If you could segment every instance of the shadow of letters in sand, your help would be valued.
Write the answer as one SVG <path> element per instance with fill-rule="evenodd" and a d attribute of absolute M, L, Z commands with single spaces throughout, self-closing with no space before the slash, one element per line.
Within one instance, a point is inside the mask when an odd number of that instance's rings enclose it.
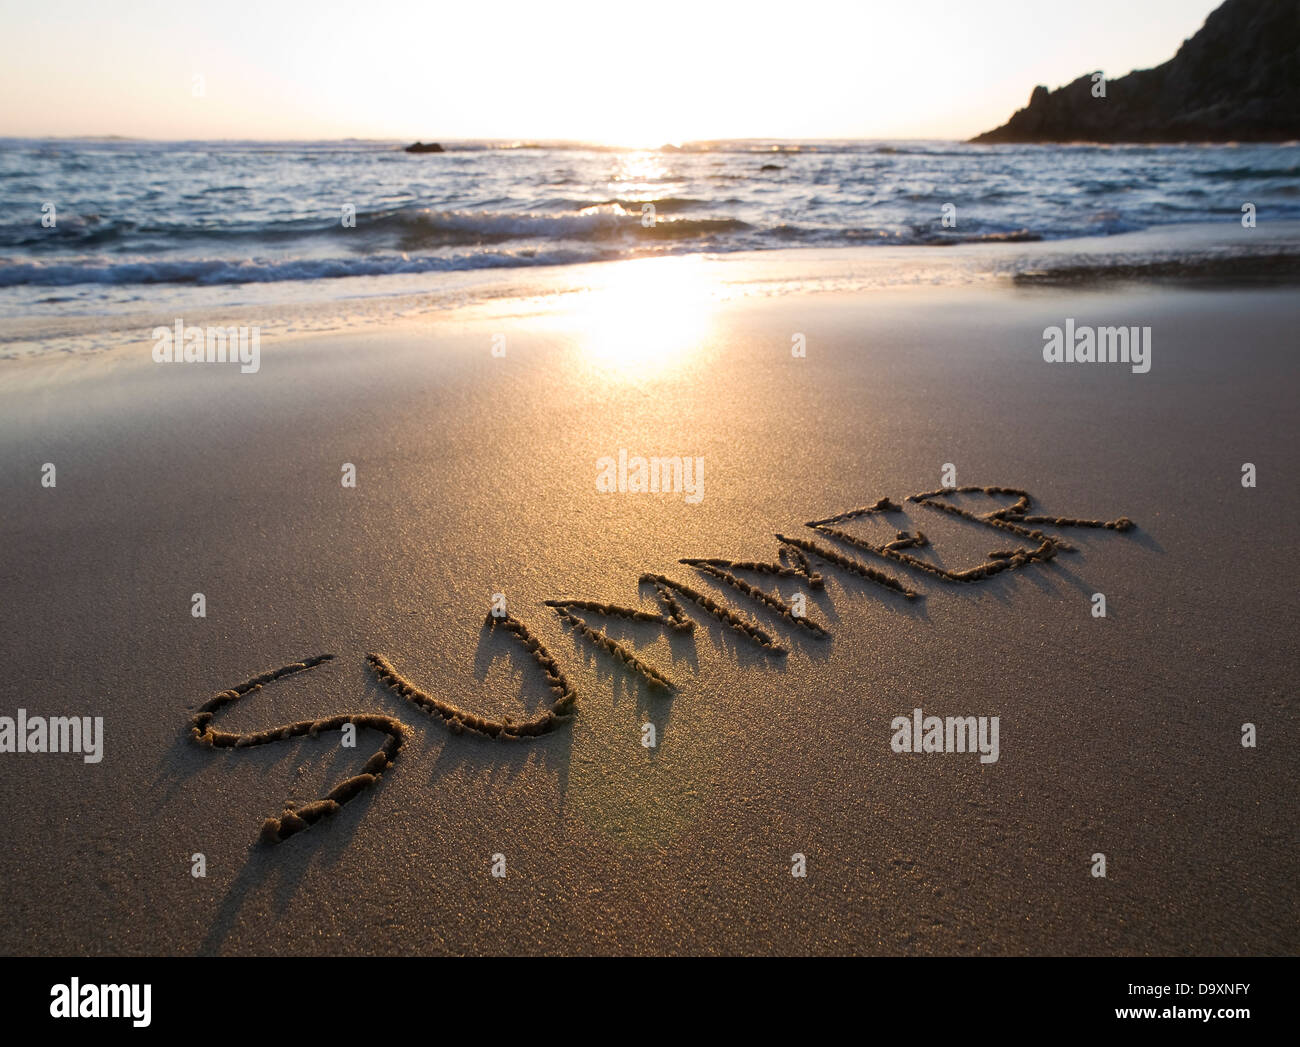
<path fill-rule="evenodd" d="M 966 486 L 940 489 L 909 496 L 905 501 L 985 527 L 1028 543 L 989 551 L 984 561 L 959 570 L 945 567 L 915 555 L 932 545 L 923 531 L 898 530 L 890 541 L 874 542 L 843 529 L 840 525 L 867 518 L 887 522 L 905 510 L 889 498 L 805 524 L 819 540 L 777 534 L 778 556 L 773 562 L 741 561 L 718 558 L 684 558 L 679 562 L 718 584 L 728 586 L 795 629 L 823 642 L 832 638 L 828 629 L 808 616 L 801 592 L 789 600 L 765 591 L 740 577 L 740 572 L 797 580 L 813 591 L 824 588 L 823 576 L 814 569 L 814 560 L 873 584 L 891 598 L 912 602 L 923 595 L 878 565 L 852 557 L 824 543 L 828 538 L 887 565 L 900 565 L 944 583 L 962 585 L 983 582 L 999 574 L 1044 564 L 1075 547 L 1041 527 L 1105 529 L 1124 533 L 1135 526 L 1125 517 L 1108 520 L 1030 514 L 1033 498 L 1020 488 Z M 372 713 L 340 714 L 239 733 L 220 730 L 214 722 L 221 709 L 283 678 L 313 669 L 335 657 L 324 653 L 257 676 L 206 701 L 189 722 L 193 742 L 217 750 L 265 745 L 329 731 L 350 732 L 369 730 L 385 738 L 357 775 L 344 779 L 320 799 L 298 807 L 286 802 L 279 816 L 265 819 L 260 841 L 275 844 L 323 820 L 376 784 L 395 764 L 411 732 L 400 719 Z M 698 621 L 686 609 L 706 614 L 769 657 L 782 660 L 790 651 L 781 639 L 719 600 L 665 575 L 646 573 L 638 581 L 653 592 L 659 611 L 580 599 L 552 599 L 544 601 L 574 632 L 615 659 L 652 690 L 672 694 L 679 686 L 627 647 L 587 621 L 594 614 L 656 625 L 675 633 L 693 634 Z M 536 661 L 550 688 L 551 702 L 526 719 L 490 718 L 423 690 L 378 653 L 367 654 L 366 662 L 381 684 L 425 714 L 443 721 L 454 734 L 468 732 L 503 741 L 533 739 L 554 731 L 574 716 L 578 696 L 555 658 L 523 622 L 499 607 L 488 614 L 484 629 L 507 631 Z M 953 496 L 975 494 L 1015 500 L 981 514 L 957 504 Z"/>

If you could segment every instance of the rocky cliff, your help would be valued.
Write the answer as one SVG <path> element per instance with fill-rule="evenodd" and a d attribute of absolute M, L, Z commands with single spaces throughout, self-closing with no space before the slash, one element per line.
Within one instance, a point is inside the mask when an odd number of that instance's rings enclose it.
<path fill-rule="evenodd" d="M 1052 92 L 1040 85 L 1034 89 L 1027 107 L 1016 112 L 1005 125 L 971 139 L 977 143 L 1273 141 L 1300 140 L 1300 0 L 1226 0 L 1172 59 L 1155 68 L 1135 71 L 1105 83 L 1105 97 L 1096 97 L 1092 73 Z"/>

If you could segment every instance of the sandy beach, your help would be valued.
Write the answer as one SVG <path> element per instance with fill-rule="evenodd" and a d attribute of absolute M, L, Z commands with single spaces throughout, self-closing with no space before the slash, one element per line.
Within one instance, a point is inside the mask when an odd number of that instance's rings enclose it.
<path fill-rule="evenodd" d="M 2 716 L 103 716 L 103 759 L 13 753 L 0 762 L 3 954 L 733 953 L 1277 955 L 1300 949 L 1294 773 L 1297 571 L 1290 544 L 1300 503 L 1290 472 L 1296 440 L 1294 284 L 1139 283 L 1031 287 L 1008 280 L 713 298 L 691 257 L 612 263 L 596 289 L 497 299 L 347 331 L 265 338 L 255 375 L 228 364 L 155 364 L 148 341 L 100 353 L 3 360 L 0 390 Z M 261 674 L 326 653 L 334 658 L 240 696 L 211 721 L 233 734 L 355 713 L 400 720 L 406 741 L 395 761 L 333 812 L 279 844 L 258 843 L 264 820 L 315 803 L 364 767 L 385 736 L 365 728 L 350 749 L 335 730 L 247 748 L 197 745 L 189 728 L 204 702 Z M 378 680 L 366 656 L 376 653 L 423 693 L 496 724 L 544 714 L 554 699 L 539 661 L 505 628 L 484 625 L 495 595 L 552 657 L 577 696 L 572 715 L 539 737 L 513 740 L 456 730 Z M 1036 516 L 1134 522 L 1131 530 L 1029 524 L 1072 545 L 1043 560 L 1011 556 L 1040 542 L 905 499 L 946 486 L 948 464 L 958 485 L 1025 490 Z M 676 685 L 667 692 L 577 631 L 547 601 L 596 601 L 658 614 L 648 574 L 666 577 L 723 605 L 789 651 L 782 655 L 680 593 L 694 632 L 582 611 L 581 617 Z M 837 551 L 917 592 L 915 599 L 810 554 L 824 589 L 797 573 L 731 572 L 788 604 L 798 593 L 826 638 L 683 557 L 778 563 L 779 534 Z M 1044 362 L 1045 327 L 1081 325 L 1150 327 L 1150 365 Z M 895 752 L 892 720 L 923 715 L 1000 718 L 998 755 Z M 620 455 L 704 460 L 697 494 L 601 491 L 597 462 Z M 834 525 L 878 546 L 922 530 L 930 544 L 902 550 L 950 573 L 1009 558 L 1015 564 L 978 581 L 959 582 L 806 526 L 886 497 L 899 507 Z M 792 257 L 772 252 L 710 264 L 764 286 Z M 1007 508 L 1014 496 L 940 495 L 974 514 Z"/>

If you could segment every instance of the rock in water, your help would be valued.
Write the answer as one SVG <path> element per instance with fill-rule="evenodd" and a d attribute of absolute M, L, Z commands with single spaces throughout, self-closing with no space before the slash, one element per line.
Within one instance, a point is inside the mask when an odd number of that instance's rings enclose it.
<path fill-rule="evenodd" d="M 441 153 L 445 151 L 441 145 L 437 143 L 425 143 L 418 141 L 403 148 L 406 153 Z"/>
<path fill-rule="evenodd" d="M 1005 125 L 971 139 L 976 143 L 1095 142 L 1133 142 L 1286 141 L 1300 138 L 1300 3 L 1295 0 L 1226 0 L 1168 62 L 1151 69 L 1139 70 L 1105 83 L 1105 97 L 1097 97 L 1092 73 L 1052 92 L 1042 86 L 1035 87 L 1027 107 L 1016 112 Z"/>

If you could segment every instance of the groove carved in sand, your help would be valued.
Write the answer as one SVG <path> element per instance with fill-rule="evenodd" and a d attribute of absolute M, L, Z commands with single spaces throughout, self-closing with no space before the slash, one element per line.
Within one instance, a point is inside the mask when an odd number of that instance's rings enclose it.
<path fill-rule="evenodd" d="M 1026 524 L 1042 524 L 1060 527 L 1104 528 L 1121 532 L 1131 530 L 1135 525 L 1126 516 L 1109 521 L 1035 515 L 1027 515 L 1033 498 L 1021 488 L 965 486 L 953 488 L 942 488 L 909 496 L 907 500 L 934 509 L 1039 541 L 1049 540 L 1065 551 L 1073 551 L 1074 547 L 1058 537 L 1045 535 L 1041 530 L 1024 526 Z M 991 496 L 1010 495 L 1017 497 L 1016 503 L 980 515 L 939 499 L 956 493 L 983 493 Z"/>
<path fill-rule="evenodd" d="M 776 534 L 778 540 L 794 548 L 818 558 L 849 573 L 879 585 L 908 599 L 916 599 L 919 594 L 888 574 L 827 547 L 819 545 L 809 540 Z"/>
<path fill-rule="evenodd" d="M 650 686 L 663 690 L 676 690 L 676 685 L 654 668 L 639 658 L 633 651 L 619 643 L 603 631 L 594 628 L 585 620 L 570 609 L 580 603 L 587 604 L 591 601 L 563 601 L 549 600 L 545 603 L 554 609 L 562 621 L 595 645 L 605 650 L 626 666 L 629 671 L 645 680 Z M 614 616 L 639 621 L 656 621 L 667 625 L 671 620 L 664 616 L 623 608 L 614 608 Z"/>
<path fill-rule="evenodd" d="M 785 656 L 790 650 L 772 635 L 753 622 L 737 614 L 724 604 L 684 584 L 655 573 L 645 573 L 640 576 L 639 582 L 653 586 L 661 603 L 673 609 L 669 613 L 685 615 L 673 593 L 679 593 L 701 606 L 716 618 L 753 642 L 772 656 Z"/>
<path fill-rule="evenodd" d="M 325 654 L 294 663 L 260 675 L 219 694 L 203 704 L 191 720 L 190 733 L 194 743 L 211 748 L 248 748 L 304 736 L 317 737 L 322 731 L 341 730 L 348 724 L 380 732 L 388 736 L 380 749 L 370 757 L 360 773 L 339 783 L 323 798 L 300 807 L 286 803 L 279 817 L 270 817 L 263 823 L 260 838 L 263 843 L 278 843 L 338 811 L 340 807 L 371 786 L 394 764 L 407 736 L 407 727 L 395 718 L 374 714 L 340 714 L 323 718 L 283 724 L 253 732 L 225 732 L 212 726 L 215 716 L 223 707 L 280 679 L 308 670 L 333 659 L 334 655 Z"/>
<path fill-rule="evenodd" d="M 774 611 L 789 623 L 812 633 L 820 638 L 829 638 L 831 634 L 822 626 L 805 615 L 796 615 L 794 607 L 778 596 L 767 593 L 736 575 L 734 571 L 743 570 L 772 574 L 782 577 L 801 577 L 810 581 L 811 569 L 803 570 L 786 567 L 782 564 L 763 563 L 751 561 L 733 561 L 722 559 L 683 558 L 680 562 L 721 581 L 750 598 Z"/>
<path fill-rule="evenodd" d="M 883 498 L 872 506 L 853 510 L 820 520 L 810 521 L 807 526 L 849 545 L 887 559 L 891 559 L 946 581 L 968 583 L 981 581 L 1002 572 L 1053 559 L 1059 551 L 1073 551 L 1074 547 L 1062 539 L 1026 525 L 1043 524 L 1059 527 L 1089 527 L 1126 531 L 1134 525 L 1125 516 L 1112 521 L 1026 515 L 1033 501 L 1027 492 L 1015 488 L 967 486 L 919 493 L 906 500 L 983 525 L 1011 532 L 1040 543 L 1036 548 L 1019 548 L 989 552 L 986 562 L 958 571 L 944 568 L 903 551 L 930 545 L 928 539 L 920 529 L 914 533 L 899 530 L 893 541 L 876 544 L 831 525 L 865 515 L 901 511 L 901 507 Z M 977 493 L 1016 496 L 1017 502 L 985 513 L 977 513 L 938 499 L 956 493 Z"/>
<path fill-rule="evenodd" d="M 398 672 L 381 654 L 367 654 L 367 662 L 380 681 L 392 691 L 429 714 L 442 718 L 453 733 L 471 732 L 506 740 L 540 736 L 553 730 L 571 716 L 577 695 L 556 661 L 545 647 L 522 622 L 508 613 L 499 618 L 489 613 L 484 626 L 492 629 L 501 628 L 511 633 L 533 657 L 544 671 L 553 699 L 551 705 L 523 721 L 507 715 L 499 719 L 487 718 L 428 694 Z"/>
<path fill-rule="evenodd" d="M 941 568 L 906 552 L 930 544 L 923 532 L 898 531 L 894 539 L 876 546 L 833 525 L 865 516 L 902 512 L 889 498 L 805 524 L 815 532 L 951 582 L 980 582 L 1000 572 L 1049 561 L 1060 551 L 1074 551 L 1063 538 L 1046 534 L 1035 525 L 1108 529 L 1123 533 L 1136 526 L 1126 516 L 1110 520 L 1030 515 L 1031 495 L 1017 488 L 966 486 L 912 494 L 907 501 L 1038 542 L 1038 547 L 995 550 L 984 564 L 958 572 Z M 323 798 L 298 808 L 287 804 L 279 818 L 267 818 L 260 839 L 275 844 L 327 817 L 376 782 L 395 761 L 410 731 L 399 719 L 375 714 L 342 714 L 241 733 L 220 731 L 212 723 L 221 708 L 282 678 L 311 669 L 334 658 L 327 654 L 290 664 L 215 695 L 191 718 L 190 733 L 195 743 L 212 748 L 246 748 L 342 728 L 349 724 L 387 734 L 386 740 L 358 774 L 339 783 Z M 776 637 L 710 596 L 660 574 L 643 573 L 638 581 L 651 585 L 662 611 L 654 612 L 590 600 L 546 600 L 563 622 L 614 656 L 653 687 L 674 691 L 677 686 L 629 649 L 593 627 L 578 612 L 598 613 L 691 634 L 697 626 L 677 597 L 685 597 L 774 657 L 790 653 Z M 427 693 L 399 673 L 382 654 L 367 654 L 366 662 L 382 684 L 429 715 L 441 718 L 453 733 L 468 731 L 499 739 L 522 739 L 547 734 L 572 715 L 578 697 L 556 660 L 521 621 L 508 614 L 498 619 L 489 613 L 486 628 L 508 630 L 544 670 L 553 698 L 550 706 L 523 720 L 485 717 Z M 766 563 L 715 558 L 683 558 L 682 563 L 728 585 L 797 626 L 829 639 L 830 633 L 807 617 L 794 615 L 791 606 L 734 575 L 742 570 L 786 578 L 803 578 L 811 590 L 824 588 L 824 578 L 812 568 L 813 557 L 911 600 L 921 595 L 888 573 L 810 540 L 778 534 L 780 563 Z M 971 512 L 942 499 L 960 493 L 1014 496 L 1017 501 L 985 513 Z"/>

